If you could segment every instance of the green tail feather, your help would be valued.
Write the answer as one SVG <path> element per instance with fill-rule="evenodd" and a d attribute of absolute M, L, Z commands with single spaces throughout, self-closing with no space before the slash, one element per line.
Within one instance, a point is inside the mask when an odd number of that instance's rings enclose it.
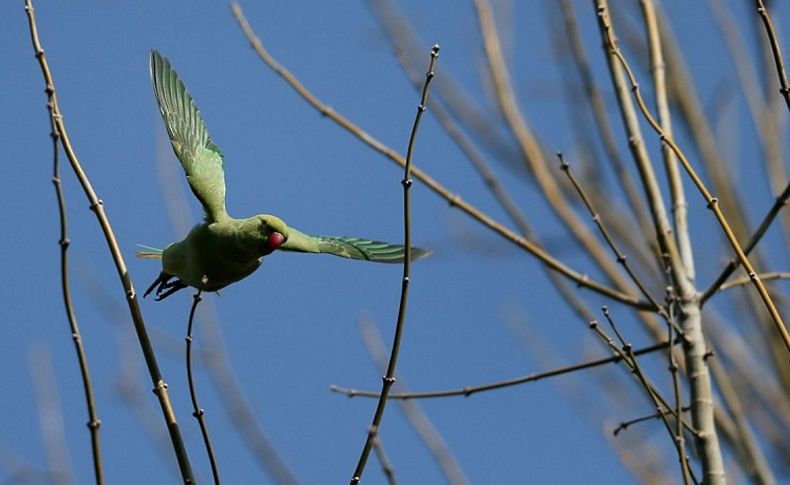
<path fill-rule="evenodd" d="M 137 251 L 136 256 L 143 259 L 156 259 L 158 260 L 162 258 L 162 254 L 163 250 L 158 248 L 140 244 L 136 245 L 143 249 Z"/>

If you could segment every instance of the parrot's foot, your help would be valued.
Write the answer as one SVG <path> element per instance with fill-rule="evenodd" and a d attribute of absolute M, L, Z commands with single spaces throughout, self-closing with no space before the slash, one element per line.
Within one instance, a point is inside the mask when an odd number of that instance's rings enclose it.
<path fill-rule="evenodd" d="M 144 298 L 148 296 L 154 289 L 156 286 L 156 301 L 160 301 L 178 291 L 179 290 L 187 287 L 188 286 L 179 279 L 171 281 L 174 277 L 164 272 L 161 272 L 157 279 L 152 283 L 143 295 Z"/>

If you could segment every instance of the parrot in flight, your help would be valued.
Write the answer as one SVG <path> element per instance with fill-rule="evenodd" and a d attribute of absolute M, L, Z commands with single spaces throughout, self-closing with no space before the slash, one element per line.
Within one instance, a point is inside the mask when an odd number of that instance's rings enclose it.
<path fill-rule="evenodd" d="M 187 89 L 167 59 L 152 49 L 150 57 L 150 71 L 155 97 L 174 151 L 182 166 L 191 189 L 201 204 L 205 214 L 203 222 L 195 226 L 183 240 L 171 243 L 163 250 L 145 246 L 137 253 L 138 257 L 162 260 L 162 272 L 144 293 L 144 298 L 155 289 L 156 300 L 159 301 L 188 286 L 208 291 L 217 291 L 252 274 L 263 262 L 263 258 L 276 250 L 309 253 L 325 253 L 347 258 L 384 263 L 398 263 L 404 261 L 405 249 L 402 245 L 351 237 L 317 236 L 306 234 L 288 226 L 283 220 L 273 215 L 261 214 L 243 219 L 232 218 L 226 211 L 225 202 L 224 157 L 218 146 L 212 141 L 201 115 Z M 411 258 L 417 260 L 430 254 L 429 250 L 412 247 Z"/>

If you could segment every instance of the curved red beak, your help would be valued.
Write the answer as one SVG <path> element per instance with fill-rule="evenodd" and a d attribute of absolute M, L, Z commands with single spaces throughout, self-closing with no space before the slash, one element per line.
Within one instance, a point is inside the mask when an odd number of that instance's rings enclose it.
<path fill-rule="evenodd" d="M 275 250 L 280 247 L 285 240 L 284 236 L 278 232 L 273 232 L 268 236 L 265 246 L 266 254 L 269 254 Z"/>

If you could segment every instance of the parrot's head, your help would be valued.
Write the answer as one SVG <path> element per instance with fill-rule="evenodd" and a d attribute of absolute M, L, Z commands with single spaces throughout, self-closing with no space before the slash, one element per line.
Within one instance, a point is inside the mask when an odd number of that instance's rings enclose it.
<path fill-rule="evenodd" d="M 288 227 L 282 219 L 272 215 L 263 214 L 256 216 L 258 228 L 260 234 L 263 238 L 264 250 L 264 255 L 271 253 L 280 247 L 288 238 Z"/>

